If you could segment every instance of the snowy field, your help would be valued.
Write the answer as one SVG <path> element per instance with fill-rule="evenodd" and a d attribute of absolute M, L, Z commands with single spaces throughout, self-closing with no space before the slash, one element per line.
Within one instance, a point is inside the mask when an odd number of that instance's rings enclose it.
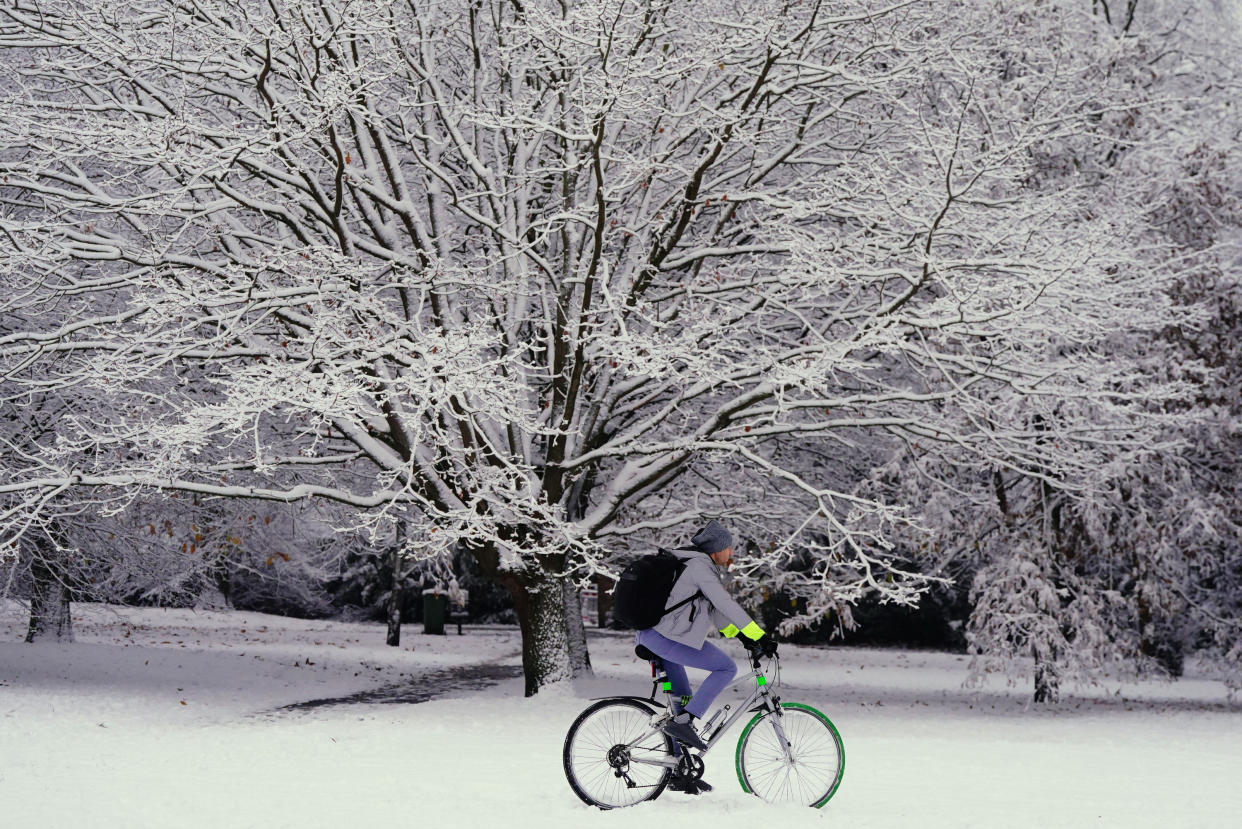
<path fill-rule="evenodd" d="M 519 639 L 512 629 L 465 627 L 465 635 L 429 636 L 409 625 L 400 649 L 385 647 L 381 625 L 292 620 L 258 614 L 75 606 L 76 645 L 24 645 L 24 608 L 0 602 L 0 825 L 9 829 L 72 827 L 438 827 L 639 827 L 687 825 L 732 829 L 778 826 L 959 828 L 1080 827 L 1234 827 L 1242 824 L 1242 705 L 1229 702 L 1223 685 L 1191 676 L 1173 684 L 1118 685 L 1070 696 L 1055 712 L 1027 708 L 1028 688 L 997 685 L 979 693 L 962 690 L 965 658 L 947 654 L 855 649 L 783 648 L 782 697 L 815 705 L 835 720 L 846 742 L 846 775 L 837 796 L 821 811 L 769 806 L 741 792 L 733 771 L 731 746 L 707 757 L 707 779 L 717 790 L 698 799 L 674 793 L 632 809 L 604 813 L 581 804 L 567 786 L 560 767 L 561 742 L 568 725 L 591 696 L 650 691 L 648 669 L 632 655 L 629 636 L 593 632 L 591 646 L 597 677 L 573 690 L 525 701 L 520 678 L 504 679 L 484 689 L 464 689 L 445 678 L 485 662 L 504 675 L 518 664 Z M 429 684 L 443 695 L 420 703 L 357 702 L 296 708 L 284 706 L 406 686 L 426 690 Z"/>

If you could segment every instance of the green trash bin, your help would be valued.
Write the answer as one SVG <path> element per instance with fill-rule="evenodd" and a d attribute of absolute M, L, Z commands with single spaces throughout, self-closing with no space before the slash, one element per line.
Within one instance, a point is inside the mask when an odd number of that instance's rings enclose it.
<path fill-rule="evenodd" d="M 423 622 L 425 634 L 445 635 L 444 627 L 448 605 L 448 595 L 435 589 L 425 589 L 423 593 Z"/>

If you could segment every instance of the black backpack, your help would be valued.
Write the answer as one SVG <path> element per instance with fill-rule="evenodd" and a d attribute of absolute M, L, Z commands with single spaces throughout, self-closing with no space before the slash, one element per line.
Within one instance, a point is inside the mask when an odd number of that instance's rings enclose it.
<path fill-rule="evenodd" d="M 639 557 L 629 564 L 621 573 L 614 591 L 613 615 L 616 620 L 626 626 L 641 630 L 654 627 L 666 614 L 702 596 L 700 591 L 671 607 L 666 607 L 667 601 L 675 583 L 685 568 L 684 562 L 668 550 L 662 548 L 656 553 Z"/>

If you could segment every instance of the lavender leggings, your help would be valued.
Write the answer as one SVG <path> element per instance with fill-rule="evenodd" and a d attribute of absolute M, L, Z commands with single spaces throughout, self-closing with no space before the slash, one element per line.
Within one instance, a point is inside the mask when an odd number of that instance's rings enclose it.
<path fill-rule="evenodd" d="M 697 650 L 662 636 L 653 629 L 637 631 L 636 642 L 662 657 L 674 694 L 680 696 L 691 695 L 691 690 L 685 667 L 691 667 L 711 672 L 684 708 L 696 717 L 701 717 L 719 694 L 736 676 L 737 666 L 723 651 L 710 642 L 705 642 L 702 648 Z"/>

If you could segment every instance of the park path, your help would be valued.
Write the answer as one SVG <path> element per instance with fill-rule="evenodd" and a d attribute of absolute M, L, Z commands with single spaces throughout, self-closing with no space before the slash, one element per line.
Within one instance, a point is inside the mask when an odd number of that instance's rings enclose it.
<path fill-rule="evenodd" d="M 514 664 L 509 660 L 520 655 L 520 651 L 493 660 L 430 671 L 402 682 L 343 696 L 312 699 L 279 707 L 264 714 L 305 711 L 334 706 L 362 704 L 418 704 L 456 692 L 481 690 L 506 680 L 522 676 L 521 664 Z"/>

